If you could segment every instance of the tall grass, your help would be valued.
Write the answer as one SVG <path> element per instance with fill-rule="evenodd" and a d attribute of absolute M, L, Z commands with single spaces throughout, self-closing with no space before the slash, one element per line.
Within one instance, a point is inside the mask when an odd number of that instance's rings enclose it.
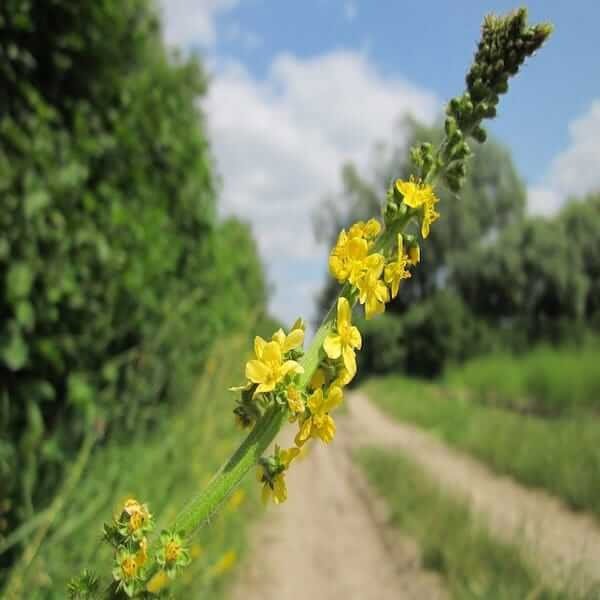
<path fill-rule="evenodd" d="M 451 598 L 458 600 L 479 598 L 489 600 L 509 600 L 529 598 L 540 600 L 567 598 L 565 594 L 549 590 L 541 583 L 539 575 L 528 563 L 517 546 L 501 542 L 493 538 L 483 524 L 477 520 L 465 503 L 446 494 L 419 469 L 417 465 L 401 454 L 366 448 L 356 456 L 370 480 L 387 501 L 390 511 L 390 523 L 417 540 L 421 549 L 423 565 L 442 574 Z"/>
<path fill-rule="evenodd" d="M 240 433 L 236 431 L 232 412 L 232 399 L 227 387 L 239 379 L 239 356 L 243 355 L 246 340 L 241 338 L 216 349 L 189 402 L 184 402 L 181 411 L 159 423 L 153 431 L 147 431 L 126 443 L 110 441 L 93 452 L 72 492 L 64 499 L 62 511 L 53 516 L 43 540 L 36 539 L 36 528 L 23 536 L 24 556 L 14 567 L 11 579 L 24 599 L 65 599 L 67 580 L 85 567 L 91 567 L 104 576 L 110 575 L 110 551 L 106 544 L 101 544 L 102 521 L 108 521 L 121 502 L 130 495 L 147 502 L 158 519 L 156 531 L 160 532 L 196 491 L 200 491 L 214 472 L 240 440 Z M 256 507 L 254 492 L 244 486 L 233 495 L 224 511 L 206 528 L 200 530 L 191 548 L 192 562 L 172 588 L 177 598 L 217 599 L 222 597 L 227 578 L 222 576 L 233 567 L 245 546 L 245 523 Z"/>
<path fill-rule="evenodd" d="M 524 412 L 553 417 L 582 412 L 600 413 L 600 345 L 594 344 L 581 349 L 540 347 L 522 356 L 498 355 L 487 356 L 471 361 L 461 368 L 450 369 L 446 377 L 449 383 L 466 389 L 480 402 Z"/>
<path fill-rule="evenodd" d="M 449 443 L 476 456 L 498 472 L 510 475 L 525 484 L 542 487 L 562 498 L 574 508 L 590 510 L 600 517 L 600 423 L 584 416 L 562 419 L 545 419 L 533 416 L 526 416 L 478 403 L 464 397 L 451 388 L 398 376 L 369 380 L 363 388 L 369 397 L 393 417 L 413 423 L 436 434 Z"/>

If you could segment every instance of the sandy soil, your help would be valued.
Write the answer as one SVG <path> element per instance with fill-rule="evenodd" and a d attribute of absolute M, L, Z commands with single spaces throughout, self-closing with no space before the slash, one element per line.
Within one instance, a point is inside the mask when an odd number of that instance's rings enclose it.
<path fill-rule="evenodd" d="M 439 600 L 447 598 L 437 575 L 421 570 L 417 545 L 395 532 L 387 531 L 383 524 L 386 517 L 384 505 L 372 495 L 362 475 L 351 462 L 347 425 L 350 417 L 344 415 L 338 419 L 338 435 L 328 448 L 313 442 L 306 457 L 300 457 L 291 470 L 287 479 L 289 498 L 283 505 L 268 507 L 269 514 L 256 525 L 252 551 L 231 596 L 235 600 L 383 600 L 422 599 Z"/>
<path fill-rule="evenodd" d="M 590 516 L 574 513 L 558 500 L 541 491 L 525 488 L 508 478 L 498 476 L 472 458 L 449 448 L 433 436 L 413 426 L 392 421 L 371 404 L 363 395 L 355 394 L 349 400 L 349 413 L 338 418 L 338 435 L 329 448 L 315 442 L 307 457 L 295 464 L 288 477 L 289 499 L 283 506 L 269 508 L 270 514 L 256 526 L 252 552 L 233 591 L 232 600 L 336 600 L 446 598 L 442 582 L 436 575 L 421 569 L 418 549 L 412 541 L 385 527 L 385 507 L 369 490 L 362 475 L 351 463 L 350 450 L 359 445 L 391 446 L 405 451 L 445 488 L 465 498 L 499 538 L 519 543 L 529 549 L 531 558 L 549 582 L 570 580 L 583 588 L 600 581 L 600 528 Z"/>

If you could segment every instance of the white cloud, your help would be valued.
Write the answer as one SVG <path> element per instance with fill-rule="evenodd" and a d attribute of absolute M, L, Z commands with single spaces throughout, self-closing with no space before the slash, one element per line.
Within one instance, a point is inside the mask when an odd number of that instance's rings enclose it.
<path fill-rule="evenodd" d="M 194 45 L 209 47 L 215 44 L 216 38 L 215 20 L 218 13 L 233 9 L 237 4 L 239 0 L 161 0 L 160 5 L 163 13 L 164 35 L 168 44 L 183 47 Z"/>
<path fill-rule="evenodd" d="M 338 187 L 340 167 L 346 159 L 365 166 L 375 140 L 389 140 L 397 119 L 409 113 L 430 123 L 433 119 L 438 104 L 433 94 L 401 79 L 383 77 L 361 53 L 338 51 L 304 61 L 287 54 L 275 58 L 265 80 L 257 81 L 237 64 L 226 65 L 214 78 L 205 106 L 214 150 L 224 183 L 221 205 L 224 212 L 237 214 L 251 222 L 276 289 L 273 305 L 277 315 L 290 322 L 301 307 L 305 315 L 313 306 L 313 293 L 321 284 L 326 262 L 326 249 L 314 241 L 311 219 L 315 208 L 324 195 Z"/>
<path fill-rule="evenodd" d="M 358 14 L 358 7 L 355 0 L 347 0 L 344 4 L 344 15 L 347 20 L 351 22 L 355 20 Z"/>
<path fill-rule="evenodd" d="M 566 150 L 559 154 L 552 162 L 551 167 L 540 185 L 531 187 L 528 192 L 529 211 L 539 214 L 551 214 L 555 212 L 567 201 L 570 196 L 580 196 L 592 191 L 600 190 L 600 100 L 595 100 L 587 112 L 582 116 L 571 122 L 569 126 L 570 142 Z"/>

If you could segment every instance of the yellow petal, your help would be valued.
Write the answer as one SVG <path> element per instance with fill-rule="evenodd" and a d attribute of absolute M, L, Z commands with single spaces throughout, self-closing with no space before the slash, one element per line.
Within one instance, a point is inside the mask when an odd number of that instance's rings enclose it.
<path fill-rule="evenodd" d="M 342 389 L 338 386 L 332 386 L 329 391 L 327 397 L 324 408 L 326 412 L 330 412 L 340 405 L 343 400 L 343 394 Z"/>
<path fill-rule="evenodd" d="M 302 424 L 295 438 L 295 442 L 298 446 L 302 446 L 306 441 L 310 437 L 313 423 L 311 417 Z"/>
<path fill-rule="evenodd" d="M 265 362 L 272 362 L 276 363 L 281 364 L 282 356 L 281 346 L 276 341 L 272 341 L 265 344 L 262 355 L 262 360 Z"/>
<path fill-rule="evenodd" d="M 286 338 L 284 331 L 280 328 L 274 333 L 271 340 L 276 342 L 282 347 L 284 346 Z"/>
<path fill-rule="evenodd" d="M 275 504 L 279 504 L 284 502 L 287 498 L 287 489 L 283 475 L 278 475 L 274 482 L 273 497 Z"/>
<path fill-rule="evenodd" d="M 356 359 L 355 354 L 353 349 L 346 345 L 343 350 L 343 359 L 344 365 L 350 375 L 353 376 L 356 372 L 357 368 L 356 363 Z"/>
<path fill-rule="evenodd" d="M 357 327 L 353 326 L 350 330 L 350 345 L 354 348 L 361 349 L 362 345 L 362 340 L 360 332 Z"/>
<path fill-rule="evenodd" d="M 266 365 L 262 362 L 258 360 L 250 360 L 246 365 L 246 378 L 255 383 L 260 383 L 264 382 L 267 378 L 269 374 L 269 370 Z"/>
<path fill-rule="evenodd" d="M 297 348 L 303 344 L 304 340 L 304 333 L 303 329 L 298 328 L 291 331 L 289 335 L 285 339 L 283 346 L 283 352 L 285 353 Z"/>
<path fill-rule="evenodd" d="M 321 440 L 327 444 L 331 442 L 335 436 L 336 428 L 335 422 L 331 416 L 325 415 L 323 422 L 321 426 L 318 431 L 318 435 Z"/>
<path fill-rule="evenodd" d="M 254 349 L 257 359 L 261 359 L 264 347 L 265 346 L 267 342 L 261 337 L 260 336 L 256 336 L 254 342 Z"/>
<path fill-rule="evenodd" d="M 265 483 L 262 490 L 262 494 L 261 496 L 263 504 L 267 505 L 272 495 L 272 491 L 269 485 Z"/>
<path fill-rule="evenodd" d="M 341 355 L 342 348 L 341 339 L 340 335 L 334 334 L 329 334 L 325 339 L 323 344 L 323 348 L 325 352 L 328 357 L 334 360 L 338 359 Z"/>
<path fill-rule="evenodd" d="M 337 320 L 336 325 L 338 332 L 343 324 L 351 324 L 351 309 L 350 304 L 345 297 L 339 297 L 337 305 Z"/>
<path fill-rule="evenodd" d="M 298 447 L 292 447 L 282 451 L 280 460 L 283 465 L 287 468 L 293 460 L 293 459 L 297 457 L 300 451 Z"/>
<path fill-rule="evenodd" d="M 365 228 L 366 234 L 370 237 L 375 237 L 379 234 L 381 230 L 381 226 L 379 222 L 375 219 L 370 219 L 366 224 Z"/>
<path fill-rule="evenodd" d="M 323 392 L 321 388 L 318 388 L 308 399 L 307 404 L 313 415 L 319 412 L 319 410 L 323 403 Z"/>
<path fill-rule="evenodd" d="M 258 385 L 253 394 L 253 397 L 261 393 L 267 393 L 273 391 L 275 387 L 275 382 L 270 382 L 272 383 L 262 383 Z"/>
<path fill-rule="evenodd" d="M 296 361 L 289 360 L 285 362 L 282 366 L 281 372 L 283 377 L 291 372 L 298 374 L 304 373 L 304 368 Z"/>

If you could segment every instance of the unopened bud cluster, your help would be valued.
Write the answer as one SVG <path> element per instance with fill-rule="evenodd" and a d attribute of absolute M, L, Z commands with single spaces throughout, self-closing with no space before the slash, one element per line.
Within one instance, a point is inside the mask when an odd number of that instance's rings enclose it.
<path fill-rule="evenodd" d="M 487 134 L 482 124 L 483 120 L 495 118 L 500 95 L 507 93 L 509 78 L 517 74 L 524 61 L 544 43 L 552 31 L 552 26 L 544 23 L 531 26 L 527 26 L 527 10 L 522 8 L 502 18 L 491 14 L 485 18 L 481 37 L 475 57 L 466 77 L 467 90 L 461 95 L 452 99 L 446 108 L 445 130 L 446 140 L 435 157 L 430 144 L 423 144 L 412 151 L 412 161 L 421 171 L 421 178 L 425 180 L 439 173 L 450 190 L 457 193 L 464 183 L 466 171 L 465 161 L 471 153 L 467 139 L 471 138 L 480 143 L 486 142 Z"/>

